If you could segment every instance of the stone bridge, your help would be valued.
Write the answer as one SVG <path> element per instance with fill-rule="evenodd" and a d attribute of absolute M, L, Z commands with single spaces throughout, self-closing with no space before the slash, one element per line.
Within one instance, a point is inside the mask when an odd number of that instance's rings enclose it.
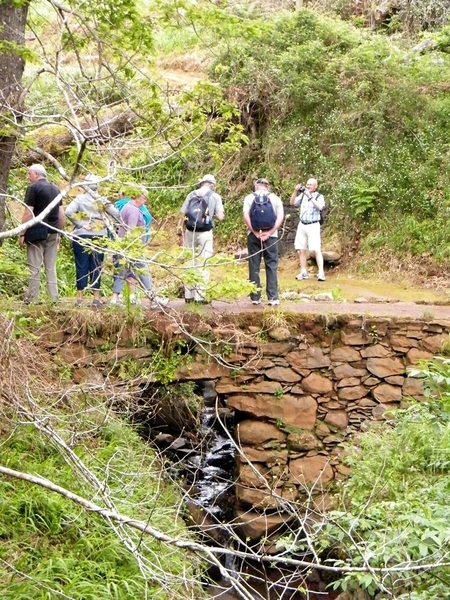
<path fill-rule="evenodd" d="M 450 307 L 403 304 L 369 306 L 340 303 L 283 306 L 283 311 L 251 307 L 248 302 L 240 306 L 215 303 L 200 313 L 191 312 L 180 302 L 173 312 L 148 311 L 148 326 L 155 329 L 166 343 L 185 338 L 189 339 L 192 361 L 177 370 L 174 381 L 213 381 L 222 406 L 235 412 L 235 425 L 232 434 L 240 449 L 236 463 L 236 499 L 242 535 L 255 540 L 266 535 L 279 526 L 281 517 L 277 508 L 284 499 L 312 503 L 319 510 L 326 509 L 329 502 L 327 491 L 332 483 L 347 477 L 349 470 L 342 462 L 343 444 L 354 439 L 369 424 L 383 421 L 397 408 L 406 407 L 412 398 L 423 399 L 424 392 L 421 378 L 408 376 L 408 369 L 422 359 L 450 354 Z M 80 369 L 96 367 L 98 375 L 113 360 L 150 361 L 153 350 L 149 347 L 133 347 L 124 329 L 115 348 L 106 353 L 98 351 L 107 340 L 67 340 L 67 333 L 59 333 L 56 341 L 63 359 Z"/>
<path fill-rule="evenodd" d="M 243 338 L 225 358 L 227 366 L 221 366 L 200 352 L 196 353 L 192 364 L 177 372 L 178 380 L 214 380 L 217 393 L 224 404 L 235 411 L 234 437 L 241 450 L 237 460 L 236 500 L 241 521 L 241 533 L 247 538 L 255 540 L 268 535 L 281 524 L 282 516 L 275 510 L 282 499 L 306 502 L 321 511 L 329 505 L 327 487 L 349 475 L 349 469 L 342 462 L 343 443 L 354 439 L 368 424 L 383 421 L 396 409 L 407 406 L 412 398 L 421 400 L 425 396 L 421 378 L 409 376 L 408 369 L 420 361 L 438 355 L 450 354 L 450 314 L 445 318 L 379 316 L 314 314 L 297 316 L 294 320 L 287 315 L 271 327 L 248 318 L 250 325 L 240 324 L 241 330 L 253 335 Z M 221 336 L 229 336 L 231 330 L 222 324 Z M 273 518 L 268 517 L 272 508 Z"/>

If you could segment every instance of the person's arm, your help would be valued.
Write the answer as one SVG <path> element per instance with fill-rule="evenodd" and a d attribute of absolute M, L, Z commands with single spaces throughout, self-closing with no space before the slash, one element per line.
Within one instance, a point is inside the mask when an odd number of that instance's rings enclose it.
<path fill-rule="evenodd" d="M 221 196 L 217 195 L 218 197 L 215 207 L 214 216 L 215 219 L 216 217 L 218 221 L 223 221 L 224 219 L 224 209 L 222 200 Z"/>
<path fill-rule="evenodd" d="M 316 196 L 312 195 L 310 199 L 310 200 L 314 206 L 317 210 L 322 211 L 324 204 L 325 203 L 324 198 L 321 194 L 317 194 Z"/>
<path fill-rule="evenodd" d="M 278 230 L 282 224 L 282 223 L 284 219 L 284 208 L 282 202 L 280 198 L 278 198 L 277 205 L 277 219 L 274 227 L 274 231 Z"/>
<path fill-rule="evenodd" d="M 177 233 L 177 243 L 179 246 L 183 246 L 184 242 L 185 221 L 185 217 L 184 213 L 182 213 L 178 221 L 176 235 Z"/>
<path fill-rule="evenodd" d="M 75 218 L 72 216 L 82 212 L 80 209 L 78 199 L 74 198 L 69 204 L 66 209 L 65 214 L 70 221 L 74 224 L 76 228 L 80 229 L 86 224 L 84 219 Z M 58 222 L 60 217 L 58 210 Z"/>
<path fill-rule="evenodd" d="M 249 200 L 249 196 L 244 197 L 243 210 L 243 215 L 244 221 L 246 225 L 250 232 L 251 232 L 255 235 L 259 235 L 258 234 L 253 228 L 250 219 L 250 210 L 253 199 L 253 195 L 251 195 Z"/>
<path fill-rule="evenodd" d="M 98 204 L 102 206 L 107 214 L 117 221 L 120 221 L 120 212 L 116 206 L 111 201 L 104 197 L 100 196 L 97 200 Z"/>
<path fill-rule="evenodd" d="M 248 208 L 247 211 L 244 207 L 243 217 L 246 225 L 249 230 L 256 235 L 256 233 L 253 229 L 251 223 Z"/>
<path fill-rule="evenodd" d="M 180 247 L 184 244 L 185 222 L 186 213 L 188 208 L 189 201 L 191 194 L 189 194 L 185 199 L 181 208 L 181 214 L 177 226 L 177 242 Z"/>
<path fill-rule="evenodd" d="M 58 227 L 60 231 L 62 231 L 64 227 L 65 219 L 65 215 L 63 205 L 62 207 L 62 203 L 59 207 L 58 212 Z"/>
<path fill-rule="evenodd" d="M 21 222 L 22 224 L 27 222 L 34 218 L 34 208 L 35 202 L 34 189 L 30 185 L 26 191 L 24 203 L 28 206 L 24 210 Z M 22 231 L 19 237 L 19 244 L 22 248 L 26 245 L 24 240 L 26 232 Z"/>
<path fill-rule="evenodd" d="M 22 224 L 27 222 L 31 220 L 34 216 L 34 215 L 31 208 L 25 208 L 23 213 L 21 222 Z M 25 245 L 25 230 L 20 233 L 19 239 L 19 243 L 20 247 L 24 247 Z"/>

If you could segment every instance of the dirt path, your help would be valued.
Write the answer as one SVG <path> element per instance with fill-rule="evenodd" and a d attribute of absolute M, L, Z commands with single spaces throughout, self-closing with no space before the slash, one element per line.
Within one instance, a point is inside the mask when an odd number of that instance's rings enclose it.
<path fill-rule="evenodd" d="M 266 310 L 280 310 L 300 314 L 326 314 L 330 315 L 349 314 L 369 316 L 392 317 L 406 319 L 426 319 L 430 321 L 437 320 L 450 320 L 450 305 L 429 305 L 405 302 L 389 303 L 371 303 L 312 301 L 299 302 L 287 301 L 282 301 L 279 307 L 273 308 L 263 304 L 255 306 L 248 300 L 234 302 L 214 301 L 209 305 L 192 308 L 192 305 L 186 305 L 182 299 L 176 299 L 169 302 L 168 308 L 179 311 L 188 310 L 204 310 L 209 312 L 216 311 L 227 314 L 238 314 L 244 312 L 262 312 Z"/>

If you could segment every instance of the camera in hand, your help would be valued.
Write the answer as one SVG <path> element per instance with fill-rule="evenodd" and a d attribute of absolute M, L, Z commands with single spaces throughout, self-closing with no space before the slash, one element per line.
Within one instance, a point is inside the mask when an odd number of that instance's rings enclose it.
<path fill-rule="evenodd" d="M 303 187 L 302 185 L 300 186 L 298 191 L 301 193 L 304 193 L 306 189 L 304 185 Z"/>

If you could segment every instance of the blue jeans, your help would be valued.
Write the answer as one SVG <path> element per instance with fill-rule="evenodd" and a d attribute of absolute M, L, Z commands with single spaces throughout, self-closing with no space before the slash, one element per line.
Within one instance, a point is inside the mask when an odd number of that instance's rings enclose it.
<path fill-rule="evenodd" d="M 73 248 L 76 271 L 76 288 L 79 292 L 85 289 L 89 282 L 92 289 L 99 290 L 101 283 L 101 270 L 104 258 L 104 254 L 85 247 L 75 239 L 72 244 Z M 82 236 L 83 239 L 90 240 L 98 239 L 99 236 Z"/>
<path fill-rule="evenodd" d="M 121 258 L 115 257 L 113 260 L 116 271 L 121 271 L 114 277 L 113 288 L 113 293 L 120 294 L 123 288 L 125 281 L 129 278 L 139 280 L 143 288 L 150 292 L 153 288 L 152 278 L 147 265 L 140 261 L 132 261 Z"/>
<path fill-rule="evenodd" d="M 248 260 L 249 266 L 249 278 L 251 282 L 256 284 L 258 291 L 250 295 L 251 300 L 259 300 L 261 296 L 261 287 L 260 274 L 261 258 L 264 258 L 266 278 L 266 291 L 268 300 L 273 300 L 278 299 L 278 281 L 277 277 L 278 257 L 278 237 L 271 237 L 267 240 L 263 242 L 256 237 L 251 231 L 247 237 Z"/>

